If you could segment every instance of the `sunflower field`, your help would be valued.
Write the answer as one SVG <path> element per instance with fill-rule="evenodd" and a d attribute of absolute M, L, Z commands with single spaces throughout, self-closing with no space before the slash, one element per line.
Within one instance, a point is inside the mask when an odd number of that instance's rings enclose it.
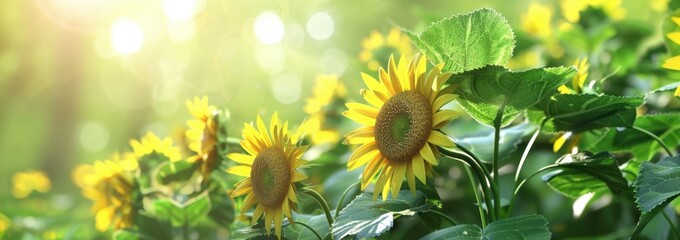
<path fill-rule="evenodd" d="M 644 0 L 418 1 L 396 0 L 340 1 L 122 0 L 3 0 L 0 4 L 0 239 L 425 239 L 680 239 L 680 34 L 680 0 Z"/>

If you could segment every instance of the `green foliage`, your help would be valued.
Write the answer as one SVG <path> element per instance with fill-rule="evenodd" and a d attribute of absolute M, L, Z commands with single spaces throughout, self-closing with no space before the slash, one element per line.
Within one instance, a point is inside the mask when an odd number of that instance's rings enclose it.
<path fill-rule="evenodd" d="M 448 83 L 457 86 L 455 93 L 459 95 L 459 103 L 476 120 L 483 124 L 492 125 L 499 111 L 503 110 L 502 126 L 508 125 L 514 119 L 527 109 L 532 107 L 556 92 L 558 87 L 568 82 L 577 73 L 573 67 L 539 68 L 514 72 L 498 66 L 490 66 L 484 68 L 452 76 Z"/>
<path fill-rule="evenodd" d="M 211 206 L 210 200 L 206 192 L 188 200 L 186 202 L 180 203 L 172 199 L 163 198 L 153 201 L 153 212 L 159 217 L 163 219 L 169 219 L 173 226 L 177 227 L 187 225 L 193 226 L 203 219 L 210 210 Z"/>
<path fill-rule="evenodd" d="M 303 223 L 309 226 L 315 230 L 322 238 L 328 236 L 330 233 L 327 220 L 324 214 L 315 215 L 295 214 L 294 217 L 296 223 Z M 284 236 L 285 238 L 293 240 L 317 240 L 316 235 L 307 228 L 301 225 L 297 224 L 289 224 L 286 228 Z"/>
<path fill-rule="evenodd" d="M 604 152 L 593 154 L 584 151 L 583 153 L 567 154 L 558 159 L 553 168 L 560 169 L 543 176 L 543 180 L 552 188 L 556 191 L 570 198 L 577 198 L 587 193 L 601 193 L 609 189 L 615 193 L 619 193 L 629 191 L 627 180 L 623 177 L 616 161 L 610 153 Z"/>
<path fill-rule="evenodd" d="M 490 65 L 505 65 L 512 56 L 513 49 L 515 45 L 514 33 L 504 17 L 500 14 L 493 10 L 484 8 L 470 13 L 454 16 L 434 23 L 423 30 L 419 35 L 405 30 L 407 34 L 419 49 L 423 52 L 435 63 L 445 63 L 444 70 L 448 72 L 459 73 L 476 69 Z"/>
<path fill-rule="evenodd" d="M 628 151 L 636 147 L 640 146 L 640 151 L 637 151 L 639 157 L 643 157 L 643 161 L 649 160 L 644 156 L 649 156 L 658 151 L 662 147 L 657 143 L 653 137 L 634 129 L 627 128 L 623 129 L 610 129 L 591 149 L 609 149 L 612 151 Z M 680 114 L 676 113 L 668 113 L 664 114 L 646 115 L 637 118 L 633 126 L 648 131 L 657 136 L 665 143 L 669 146 L 676 146 L 680 145 Z"/>
<path fill-rule="evenodd" d="M 500 146 L 499 150 L 500 160 L 503 160 L 510 156 L 510 154 L 517 150 L 518 146 L 522 141 L 522 139 L 528 132 L 533 131 L 535 127 L 527 123 L 523 123 L 507 128 L 501 130 Z M 483 161 L 486 163 L 491 163 L 493 156 L 493 151 L 494 135 L 492 131 L 488 134 L 483 136 L 468 137 L 459 139 L 456 143 L 458 145 L 467 148 Z"/>
<path fill-rule="evenodd" d="M 493 239 L 550 239 L 551 234 L 547 227 L 548 222 L 543 216 L 537 215 L 523 215 L 500 220 L 494 222 L 488 225 L 483 231 L 477 225 L 458 225 L 433 232 L 420 239 L 423 240 L 429 240 L 452 239 L 456 240 Z"/>
<path fill-rule="evenodd" d="M 179 161 L 174 163 L 168 162 L 163 163 L 159 166 L 155 173 L 156 179 L 160 184 L 168 184 L 174 182 L 180 182 L 188 180 L 194 175 L 194 173 L 200 165 L 196 163 L 192 163 L 185 161 Z"/>
<path fill-rule="evenodd" d="M 579 132 L 608 127 L 628 127 L 632 126 L 635 120 L 636 114 L 635 108 L 643 103 L 643 97 L 622 97 L 602 95 L 582 94 L 577 95 L 569 94 L 559 94 L 552 97 L 539 105 L 545 116 L 551 119 L 548 126 L 553 126 L 555 131 L 566 131 Z"/>
<path fill-rule="evenodd" d="M 403 190 L 398 193 L 397 198 L 388 197 L 386 201 L 373 201 L 372 193 L 365 193 L 360 195 L 342 210 L 333 225 L 331 231 L 334 239 L 341 239 L 347 236 L 353 235 L 357 238 L 368 238 L 378 236 L 393 227 L 394 219 L 400 216 L 410 216 L 421 212 L 425 212 L 434 207 L 427 200 L 425 194 L 417 190 L 415 196 L 409 191 Z"/>
<path fill-rule="evenodd" d="M 640 219 L 630 239 L 636 239 L 645 226 L 674 199 L 680 195 L 680 157 L 676 156 L 674 157 L 666 157 L 657 163 L 643 162 L 641 166 L 640 173 L 634 183 L 635 189 L 635 198 L 641 213 Z"/>

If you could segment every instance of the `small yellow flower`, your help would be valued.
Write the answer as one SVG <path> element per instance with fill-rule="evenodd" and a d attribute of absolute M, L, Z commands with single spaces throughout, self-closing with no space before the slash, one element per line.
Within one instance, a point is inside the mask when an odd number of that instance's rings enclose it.
<path fill-rule="evenodd" d="M 665 60 L 662 66 L 664 68 L 672 70 L 680 70 L 680 55 L 677 55 Z M 672 32 L 667 34 L 667 37 L 672 40 L 675 44 L 680 44 L 680 32 Z M 673 22 L 677 24 L 676 25 L 680 26 L 680 17 L 672 17 Z M 680 84 L 676 89 L 673 96 L 680 97 Z"/>
<path fill-rule="evenodd" d="M 532 3 L 529 7 L 528 12 L 522 15 L 522 27 L 525 32 L 532 36 L 542 38 L 546 38 L 552 35 L 552 29 L 551 22 L 553 11 L 550 7 L 536 3 Z"/>
<path fill-rule="evenodd" d="M 196 153 L 195 157 L 189 158 L 190 161 L 198 161 L 202 162 L 201 169 L 204 175 L 208 175 L 213 169 L 217 167 L 218 162 L 217 149 L 216 147 L 217 141 L 218 124 L 213 117 L 217 114 L 217 109 L 214 105 L 209 105 L 207 96 L 203 96 L 202 98 L 195 97 L 192 101 L 187 101 L 186 104 L 194 119 L 186 121 L 189 128 L 186 132 L 190 150 Z"/>
<path fill-rule="evenodd" d="M 13 186 L 12 191 L 12 195 L 16 198 L 26 198 L 34 191 L 42 193 L 47 193 L 51 188 L 51 181 L 44 172 L 40 171 L 28 171 L 26 172 L 19 172 L 15 173 L 12 177 L 12 182 Z"/>
<path fill-rule="evenodd" d="M 567 21 L 574 23 L 580 21 L 580 12 L 584 10 L 588 7 L 599 8 L 603 10 L 609 17 L 615 20 L 620 20 L 624 18 L 626 14 L 626 10 L 621 7 L 621 0 L 560 0 L 560 6 L 562 10 L 562 14 Z"/>
<path fill-rule="evenodd" d="M 404 55 L 410 58 L 413 53 L 413 47 L 409 38 L 404 34 L 403 34 L 399 28 L 393 27 L 390 30 L 386 37 L 377 31 L 373 31 L 368 37 L 362 40 L 362 45 L 363 49 L 359 56 L 359 60 L 367 64 L 369 70 L 375 71 L 382 65 L 386 63 L 391 54 L 397 54 Z"/>
<path fill-rule="evenodd" d="M 92 165 L 81 165 L 75 169 L 74 174 L 81 174 L 80 179 L 75 181 L 83 190 L 83 195 L 94 202 L 92 209 L 95 216 L 97 230 L 104 232 L 111 228 L 116 229 L 123 229 L 132 227 L 134 210 L 133 207 L 133 196 L 134 186 L 132 178 L 133 173 L 128 165 L 121 162 L 120 154 L 114 154 L 110 159 L 96 162 Z"/>
<path fill-rule="evenodd" d="M 450 87 L 442 90 L 443 85 L 450 75 L 440 73 L 444 64 L 438 65 L 433 69 L 426 73 L 426 58 L 418 55 L 410 61 L 403 55 L 397 64 L 390 56 L 387 70 L 379 68 L 379 81 L 367 74 L 362 73 L 362 77 L 368 88 L 360 92 L 369 105 L 358 103 L 347 103 L 348 110 L 343 115 L 365 126 L 357 129 L 345 135 L 347 144 L 362 144 L 352 154 L 347 164 L 349 172 L 365 165 L 360 185 L 364 190 L 377 174 L 377 179 L 373 196 L 375 199 L 380 192 L 384 201 L 391 189 L 393 198 L 397 195 L 405 176 L 410 190 L 415 194 L 415 178 L 426 184 L 426 177 L 432 174 L 432 165 L 438 165 L 438 146 L 449 147 L 455 146 L 452 140 L 439 130 L 461 113 L 451 110 L 439 110 L 458 96 L 451 93 L 454 89 Z"/>
<path fill-rule="evenodd" d="M 243 213 L 252 206 L 256 205 L 252 219 L 252 224 L 256 223 L 260 218 L 264 216 L 267 233 L 270 234 L 270 226 L 274 223 L 277 238 L 281 238 L 282 221 L 284 216 L 291 222 L 293 222 L 292 210 L 296 210 L 297 197 L 295 183 L 308 178 L 303 173 L 296 171 L 307 162 L 300 158 L 309 146 L 297 146 L 301 135 L 300 130 L 293 134 L 289 133 L 288 122 L 281 124 L 276 112 L 272 117 L 268 130 L 259 115 L 257 118 L 257 128 L 251 124 L 244 124 L 242 147 L 248 154 L 233 153 L 226 156 L 240 165 L 228 168 L 227 172 L 245 178 L 236 184 L 237 188 L 231 193 L 231 197 L 246 195 L 242 208 Z"/>
<path fill-rule="evenodd" d="M 304 110 L 309 117 L 304 126 L 311 137 L 311 142 L 316 145 L 339 142 L 339 134 L 336 129 L 331 129 L 323 125 L 325 124 L 328 112 L 327 107 L 332 104 L 334 99 L 344 97 L 346 94 L 346 89 L 342 83 L 333 75 L 318 75 L 312 93 L 312 97 L 308 98 Z"/>
<path fill-rule="evenodd" d="M 0 237 L 2 237 L 5 232 L 10 228 L 11 224 L 11 223 L 10 219 L 6 216 L 4 214 L 0 213 Z"/>
<path fill-rule="evenodd" d="M 181 150 L 178 146 L 173 146 L 173 141 L 171 138 L 167 137 L 161 140 L 158 136 L 151 132 L 147 132 L 147 134 L 139 140 L 134 139 L 130 140 L 130 144 L 133 149 L 134 153 L 139 157 L 141 157 L 155 153 L 162 155 L 166 157 L 171 161 L 175 162 L 181 159 Z"/>

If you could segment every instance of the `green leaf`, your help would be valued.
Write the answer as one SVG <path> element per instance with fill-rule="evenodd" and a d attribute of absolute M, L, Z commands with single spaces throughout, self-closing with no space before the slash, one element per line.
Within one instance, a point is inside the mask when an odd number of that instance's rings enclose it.
<path fill-rule="evenodd" d="M 420 212 L 427 212 L 432 206 L 422 192 L 417 191 L 415 196 L 409 191 L 401 190 L 395 200 L 390 196 L 387 200 L 383 201 L 379 200 L 373 201 L 372 193 L 364 193 L 360 195 L 341 211 L 338 216 L 331 229 L 333 239 L 341 239 L 347 236 L 354 235 L 358 238 L 369 238 L 377 236 L 388 230 L 393 226 L 394 218 L 405 215 L 410 216 Z"/>
<path fill-rule="evenodd" d="M 502 127 L 508 124 L 525 110 L 537 104 L 550 95 L 556 93 L 558 87 L 568 82 L 576 73 L 574 67 L 539 68 L 516 72 L 512 72 L 502 67 L 496 66 L 491 66 L 452 76 L 448 83 L 457 86 L 455 93 L 459 95 L 459 103 L 471 116 L 481 123 L 493 126 L 493 121 L 503 105 Z"/>
<path fill-rule="evenodd" d="M 439 230 L 425 236 L 420 240 L 432 240 L 447 239 L 462 240 L 511 239 L 530 239 L 534 240 L 543 239 L 550 239 L 551 233 L 547 227 L 548 223 L 546 219 L 539 215 L 524 215 L 522 216 L 517 216 L 495 221 L 488 225 L 483 231 L 477 225 L 459 225 Z"/>
<path fill-rule="evenodd" d="M 144 235 L 131 229 L 121 229 L 115 231 L 112 236 L 112 239 L 117 240 L 141 240 L 145 239 L 149 240 L 154 239 L 154 238 L 147 236 Z"/>
<path fill-rule="evenodd" d="M 635 189 L 635 198 L 641 213 L 640 219 L 630 239 L 635 239 L 649 222 L 672 201 L 680 195 L 680 155 L 673 157 L 666 157 L 657 163 L 643 162 L 641 166 L 640 173 L 634 183 Z"/>
<path fill-rule="evenodd" d="M 607 127 L 628 127 L 633 126 L 636 115 L 636 108 L 643 103 L 643 97 L 623 97 L 602 95 L 582 94 L 578 95 L 570 94 L 559 94 L 552 97 L 547 101 L 542 103 L 540 107 L 546 116 L 550 118 L 551 125 L 558 131 L 565 131 L 580 132 Z"/>
<path fill-rule="evenodd" d="M 233 204 L 226 191 L 219 185 L 215 184 L 215 189 L 211 190 L 209 195 L 211 206 L 208 216 L 219 225 L 225 227 L 230 225 L 234 222 L 235 216 L 235 212 Z"/>
<path fill-rule="evenodd" d="M 661 149 L 661 146 L 650 136 L 634 129 L 628 128 L 623 129 L 611 129 L 590 149 L 609 149 L 612 151 L 628 151 L 635 149 L 637 154 L 636 157 L 643 158 L 639 160 L 645 161 L 649 160 L 649 156 Z M 637 118 L 633 126 L 649 131 L 659 137 L 663 142 L 669 146 L 675 146 L 680 145 L 680 113 L 646 115 Z"/>
<path fill-rule="evenodd" d="M 475 225 L 464 224 L 466 225 L 458 225 L 450 227 L 435 231 L 419 239 L 422 240 L 445 240 L 449 239 L 456 240 L 478 240 L 482 239 L 482 229 Z"/>
<path fill-rule="evenodd" d="M 168 184 L 172 182 L 178 182 L 185 181 L 192 177 L 194 173 L 194 171 L 198 168 L 199 164 L 196 164 L 185 161 L 178 161 L 176 162 L 166 162 L 160 165 L 158 169 L 155 171 L 156 177 L 158 182 L 162 184 Z"/>
<path fill-rule="evenodd" d="M 187 224 L 192 226 L 198 223 L 211 209 L 211 203 L 206 192 L 188 200 L 183 203 L 179 203 L 172 199 L 166 198 L 158 199 L 153 202 L 154 213 L 164 219 L 169 219 L 172 225 L 178 227 Z"/>
<path fill-rule="evenodd" d="M 525 215 L 521 216 L 512 217 L 496 221 L 488 225 L 483 232 L 484 239 L 550 239 L 551 233 L 547 227 L 548 223 L 546 219 L 539 215 Z"/>
<path fill-rule="evenodd" d="M 329 234 L 329 229 L 327 220 L 324 214 L 315 215 L 311 215 L 295 214 L 294 217 L 296 223 L 304 223 L 314 229 L 322 238 Z M 307 228 L 303 226 L 298 224 L 294 225 L 289 224 L 284 232 L 284 237 L 288 239 L 303 240 L 317 240 L 316 235 Z"/>
<path fill-rule="evenodd" d="M 418 34 L 405 30 L 404 31 L 421 51 L 425 53 L 434 63 L 445 63 L 444 71 L 448 72 L 459 73 L 480 68 L 489 65 L 505 65 L 511 57 L 515 44 L 514 33 L 504 17 L 494 10 L 485 8 L 469 13 L 455 16 L 433 23 Z"/>
<path fill-rule="evenodd" d="M 516 150 L 518 145 L 522 142 L 522 138 L 529 132 L 533 131 L 535 127 L 527 123 L 523 123 L 518 125 L 507 128 L 501 130 L 500 136 L 501 136 L 499 144 L 499 154 L 501 161 L 510 156 L 510 154 Z M 463 138 L 456 141 L 456 145 L 464 147 L 473 152 L 481 160 L 487 163 L 491 163 L 493 158 L 493 153 L 494 133 L 492 131 L 483 136 L 471 137 Z"/>
<path fill-rule="evenodd" d="M 566 196 L 574 199 L 591 192 L 596 193 L 607 191 L 608 189 L 615 193 L 619 193 L 630 190 L 627 180 L 623 177 L 616 161 L 610 153 L 604 152 L 598 153 L 594 155 L 588 152 L 567 154 L 558 159 L 554 168 L 559 169 L 543 176 L 543 180 L 554 190 Z"/>

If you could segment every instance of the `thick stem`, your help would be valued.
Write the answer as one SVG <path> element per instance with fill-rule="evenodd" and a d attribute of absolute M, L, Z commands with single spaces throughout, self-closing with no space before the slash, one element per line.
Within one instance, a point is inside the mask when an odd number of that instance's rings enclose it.
<path fill-rule="evenodd" d="M 336 219 L 340 211 L 340 209 L 343 203 L 346 196 L 349 192 L 353 188 L 361 183 L 361 181 L 358 181 L 347 188 L 342 195 L 342 196 L 338 203 L 336 209 L 334 217 L 335 215 Z"/>
<path fill-rule="evenodd" d="M 637 127 L 633 126 L 632 129 L 636 130 L 651 137 L 656 141 L 662 146 L 669 156 L 673 157 L 674 155 L 670 148 L 656 135 L 644 129 Z"/>
<path fill-rule="evenodd" d="M 453 225 L 454 226 L 458 225 L 456 224 L 458 223 L 449 217 L 445 215 L 445 214 L 435 210 L 430 210 L 429 212 L 433 213 L 443 218 Z"/>
<path fill-rule="evenodd" d="M 464 164 L 464 167 L 466 171 L 472 186 L 472 189 L 477 203 L 480 217 L 482 225 L 482 229 L 486 227 L 486 214 L 482 207 L 482 203 L 481 199 L 477 190 L 477 182 L 474 177 L 472 172 L 470 169 L 470 167 Z"/>
<path fill-rule="evenodd" d="M 515 197 L 523 185 L 530 179 L 543 171 L 558 167 L 558 165 L 553 164 L 542 168 L 538 170 L 517 184 L 516 185 L 513 191 L 513 196 L 510 201 L 506 215 L 506 216 L 510 216 L 515 198 Z"/>
<path fill-rule="evenodd" d="M 308 188 L 304 188 L 303 191 L 307 194 L 315 199 L 322 208 L 326 216 L 329 226 L 332 226 L 333 220 L 328 203 L 325 200 L 320 194 L 312 189 Z"/>
<path fill-rule="evenodd" d="M 494 138 L 493 161 L 493 181 L 492 185 L 497 186 L 494 190 L 494 202 L 493 207 L 496 219 L 500 218 L 501 206 L 501 198 L 499 188 L 500 184 L 499 167 L 499 146 L 501 126 L 503 113 L 505 105 L 504 103 L 499 110 L 493 122 L 494 126 Z"/>
<path fill-rule="evenodd" d="M 306 224 L 299 222 L 295 222 L 295 226 L 296 225 L 298 224 L 303 226 L 310 230 L 319 240 L 320 240 L 324 239 L 312 228 Z"/>

